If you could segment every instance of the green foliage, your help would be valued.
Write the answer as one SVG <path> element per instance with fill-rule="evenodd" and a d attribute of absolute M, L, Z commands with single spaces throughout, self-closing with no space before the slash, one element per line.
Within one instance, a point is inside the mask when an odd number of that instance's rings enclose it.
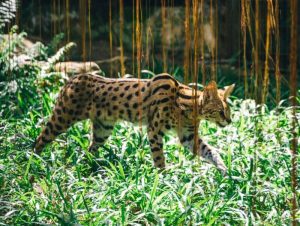
<path fill-rule="evenodd" d="M 73 47 L 77 45 L 76 44 L 72 42 L 69 43 L 62 47 L 51 57 L 47 60 L 50 65 L 52 65 L 58 62 L 63 60 L 64 59 L 64 55 Z"/>
<path fill-rule="evenodd" d="M 48 47 L 48 51 L 49 55 L 51 55 L 55 54 L 57 50 L 59 47 L 59 46 L 64 39 L 65 36 L 64 33 L 58 33 L 60 34 L 56 34 L 53 38 Z"/>
<path fill-rule="evenodd" d="M 49 46 L 45 46 L 41 43 L 38 42 L 28 49 L 24 47 L 24 40 L 26 37 L 26 32 L 17 33 L 18 27 L 13 26 L 9 35 L 0 35 L 0 91 L 0 116 L 11 117 L 9 116 L 19 117 L 29 111 L 33 110 L 41 111 L 41 104 L 43 96 L 40 95 L 41 92 L 49 94 L 59 90 L 59 88 L 63 83 L 65 77 L 63 73 L 51 73 L 49 72 L 52 65 L 64 58 L 64 54 L 70 50 L 75 44 L 73 43 L 69 43 L 62 47 L 52 55 L 52 49 L 58 45 L 58 38 L 54 38 L 55 41 Z"/>
<path fill-rule="evenodd" d="M 3 38 L 6 36 L 0 36 L 0 81 L 0 104 L 1 108 L 0 112 L 0 116 L 19 115 L 23 113 L 28 111 L 30 107 L 35 105 L 36 101 L 37 91 L 35 84 L 35 76 L 38 72 L 38 68 L 32 65 L 28 64 L 19 65 L 19 60 L 20 58 L 17 53 L 21 51 L 25 48 L 22 45 L 23 38 L 27 35 L 23 32 L 19 34 L 16 33 L 17 27 L 13 27 L 10 34 L 8 39 Z M 33 60 L 29 56 L 25 59 Z M 25 105 L 24 101 L 28 102 Z M 23 59 L 26 57 L 21 57 Z"/>

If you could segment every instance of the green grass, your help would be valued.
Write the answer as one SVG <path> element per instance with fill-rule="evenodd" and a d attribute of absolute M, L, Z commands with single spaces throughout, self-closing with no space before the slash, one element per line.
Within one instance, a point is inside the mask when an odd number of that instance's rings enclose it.
<path fill-rule="evenodd" d="M 165 152 L 168 164 L 168 169 L 160 173 L 153 167 L 148 143 L 145 132 L 140 132 L 139 128 L 127 123 L 117 125 L 107 143 L 94 155 L 88 152 L 90 125 L 88 121 L 78 123 L 45 149 L 41 156 L 33 155 L 32 146 L 44 121 L 43 115 L 48 116 L 55 97 L 46 93 L 36 100 L 37 107 L 31 109 L 26 98 L 20 95 L 16 104 L 19 115 L 7 114 L 0 119 L 0 224 L 22 225 L 29 224 L 44 224 L 121 225 L 291 225 L 291 200 L 292 196 L 290 174 L 291 163 L 289 149 L 291 136 L 290 132 L 291 112 L 289 108 L 280 108 L 269 111 L 265 106 L 260 113 L 252 100 L 235 100 L 231 103 L 232 108 L 233 124 L 222 129 L 203 121 L 199 131 L 201 137 L 221 150 L 221 154 L 229 170 L 229 175 L 225 178 L 211 165 L 193 157 L 188 151 L 182 148 L 171 134 L 165 138 Z M 296 216 L 300 219 L 299 210 Z"/>

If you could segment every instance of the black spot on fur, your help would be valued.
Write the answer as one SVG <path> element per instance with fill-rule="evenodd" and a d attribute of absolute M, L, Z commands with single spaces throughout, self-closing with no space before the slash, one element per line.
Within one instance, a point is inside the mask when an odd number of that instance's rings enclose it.
<path fill-rule="evenodd" d="M 157 156 L 154 160 L 155 162 L 160 160 L 163 159 L 159 156 Z"/>
<path fill-rule="evenodd" d="M 157 133 L 161 136 L 164 136 L 164 133 L 161 131 L 160 131 Z"/>
<path fill-rule="evenodd" d="M 156 147 L 152 148 L 151 147 L 151 152 L 156 152 L 162 150 L 160 148 Z"/>
<path fill-rule="evenodd" d="M 95 141 L 98 143 L 103 143 L 105 140 L 103 138 L 99 137 L 94 137 Z"/>
<path fill-rule="evenodd" d="M 150 143 L 154 143 L 157 142 L 153 139 L 150 139 L 149 141 Z"/>
<path fill-rule="evenodd" d="M 62 117 L 58 117 L 58 121 L 61 123 L 64 123 L 65 121 L 66 120 Z"/>
<path fill-rule="evenodd" d="M 60 109 L 56 109 L 56 113 L 59 115 L 61 115 L 61 113 L 62 113 Z"/>
<path fill-rule="evenodd" d="M 48 122 L 46 126 L 50 128 L 50 130 L 53 130 L 53 126 L 51 122 Z"/>
<path fill-rule="evenodd" d="M 55 126 L 58 131 L 62 131 L 63 127 L 58 124 L 55 124 Z"/>
<path fill-rule="evenodd" d="M 194 134 L 192 134 L 194 133 L 190 134 L 187 138 L 188 141 L 190 141 L 194 139 Z"/>
<path fill-rule="evenodd" d="M 147 98 L 150 98 L 151 94 L 149 93 L 145 98 L 144 96 L 143 102 L 145 102 L 149 99 Z"/>
<path fill-rule="evenodd" d="M 171 129 L 171 127 L 168 123 L 166 126 L 165 124 L 166 129 L 169 129 L 167 130 Z"/>
<path fill-rule="evenodd" d="M 130 110 L 128 108 L 127 112 L 129 120 L 133 119 L 132 118 L 132 114 Z"/>
<path fill-rule="evenodd" d="M 73 113 L 75 112 L 71 109 L 67 112 L 71 115 L 75 114 Z"/>
<path fill-rule="evenodd" d="M 43 135 L 42 138 L 41 138 L 43 143 L 47 143 L 51 141 L 50 140 L 46 139 Z"/>
<path fill-rule="evenodd" d="M 59 131 L 55 130 L 53 130 L 54 137 L 55 136 L 57 136 L 61 133 Z"/>

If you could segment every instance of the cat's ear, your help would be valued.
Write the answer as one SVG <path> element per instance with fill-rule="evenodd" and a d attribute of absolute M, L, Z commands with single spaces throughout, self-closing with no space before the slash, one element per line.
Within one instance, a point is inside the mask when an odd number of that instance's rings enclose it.
<path fill-rule="evenodd" d="M 235 84 L 233 84 L 229 86 L 225 86 L 224 89 L 224 98 L 225 100 L 229 97 L 233 90 L 235 86 Z"/>
<path fill-rule="evenodd" d="M 211 81 L 204 89 L 203 93 L 204 101 L 207 101 L 215 99 L 217 96 L 218 98 L 218 92 L 217 85 L 215 81 Z"/>

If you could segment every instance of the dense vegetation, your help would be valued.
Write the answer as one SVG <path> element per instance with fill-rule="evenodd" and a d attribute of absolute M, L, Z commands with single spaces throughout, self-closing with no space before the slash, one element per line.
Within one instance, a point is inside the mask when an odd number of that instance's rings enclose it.
<path fill-rule="evenodd" d="M 45 60 L 52 54 L 53 46 L 42 46 L 42 54 L 31 58 L 32 64 L 21 66 L 11 60 L 11 50 L 20 44 L 21 35 L 17 35 L 9 42 L 2 42 L 0 54 L 0 169 L 0 224 L 22 225 L 26 224 L 43 223 L 98 225 L 110 224 L 175 225 L 246 225 L 250 224 L 267 225 L 291 225 L 291 186 L 290 171 L 291 109 L 285 106 L 285 100 L 276 108 L 270 109 L 266 106 L 257 107 L 253 100 L 243 100 L 232 97 L 231 101 L 233 124 L 222 129 L 203 120 L 199 131 L 200 136 L 219 149 L 229 169 L 229 175 L 225 178 L 212 166 L 197 158 L 193 158 L 191 153 L 181 147 L 172 135 L 165 137 L 165 149 L 169 168 L 161 173 L 152 167 L 149 146 L 145 132 L 127 123 L 121 123 L 116 126 L 109 140 L 96 156 L 88 152 L 90 123 L 86 121 L 77 124 L 46 148 L 41 156 L 34 155 L 32 148 L 35 140 L 50 113 L 58 91 L 65 81 L 60 73 L 49 73 L 34 63 L 38 60 Z M 300 219 L 299 211 L 296 216 Z"/>

